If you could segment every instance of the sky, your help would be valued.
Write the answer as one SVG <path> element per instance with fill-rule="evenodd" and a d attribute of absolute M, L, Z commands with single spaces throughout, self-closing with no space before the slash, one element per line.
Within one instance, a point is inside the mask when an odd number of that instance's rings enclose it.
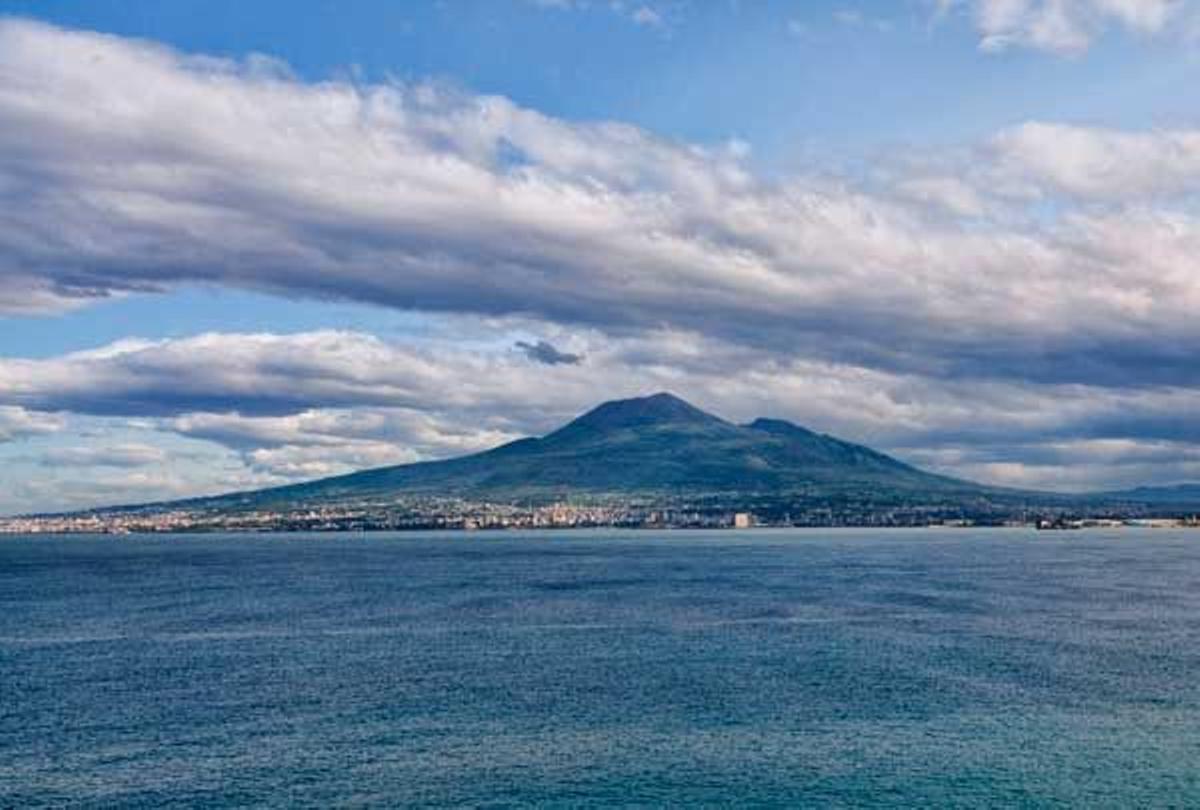
<path fill-rule="evenodd" d="M 483 0 L 479 2 L 0 1 L 0 515 L 226 492 L 475 451 L 551 429 L 603 400 L 668 390 L 732 420 L 774 416 L 875 447 L 931 470 L 995 484 L 1075 491 L 1200 480 L 1200 208 L 1200 0 L 756 0 Z"/>

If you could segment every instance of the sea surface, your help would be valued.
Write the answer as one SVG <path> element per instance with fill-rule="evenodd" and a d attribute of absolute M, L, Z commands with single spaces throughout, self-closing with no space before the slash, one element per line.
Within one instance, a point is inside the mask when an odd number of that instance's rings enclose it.
<path fill-rule="evenodd" d="M 937 529 L 708 532 L 593 532 L 0 538 L 0 807 L 81 806 L 932 806 L 1200 807 L 1200 532 L 1153 530 L 1054 532 Z"/>

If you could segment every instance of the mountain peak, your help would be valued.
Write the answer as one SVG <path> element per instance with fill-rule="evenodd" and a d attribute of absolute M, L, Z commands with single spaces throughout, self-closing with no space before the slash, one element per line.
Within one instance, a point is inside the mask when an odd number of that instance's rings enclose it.
<path fill-rule="evenodd" d="M 649 396 L 605 402 L 574 420 L 568 427 L 584 427 L 596 429 L 608 429 L 665 423 L 695 423 L 700 424 L 723 423 L 720 419 L 667 392 L 660 392 Z"/>

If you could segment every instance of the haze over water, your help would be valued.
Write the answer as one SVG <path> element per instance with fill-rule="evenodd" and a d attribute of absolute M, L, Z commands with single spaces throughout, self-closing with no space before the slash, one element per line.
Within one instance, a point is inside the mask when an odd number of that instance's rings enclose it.
<path fill-rule="evenodd" d="M 1200 534 L 1165 531 L 1042 533 L 1019 531 L 895 530 L 291 536 L 16 537 L 0 543 L 0 806 L 205 804 L 209 806 L 371 804 L 702 804 L 1182 806 L 1200 799 Z"/>

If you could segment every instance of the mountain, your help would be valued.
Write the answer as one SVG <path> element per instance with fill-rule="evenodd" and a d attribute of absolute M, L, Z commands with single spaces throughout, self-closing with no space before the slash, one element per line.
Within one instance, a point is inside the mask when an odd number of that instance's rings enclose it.
<path fill-rule="evenodd" d="M 973 493 L 987 491 L 978 485 L 925 472 L 876 451 L 776 419 L 760 419 L 740 426 L 703 411 L 668 392 L 650 396 L 604 403 L 544 437 L 523 439 L 480 453 L 453 459 L 381 468 L 279 488 L 203 500 L 206 506 L 249 504 L 272 507 L 289 502 L 331 502 L 398 495 L 451 496 L 490 501 L 540 501 L 614 494 L 655 494 L 676 497 L 726 493 L 759 494 L 803 493 L 808 497 L 844 492 Z"/>
<path fill-rule="evenodd" d="M 880 452 L 778 419 L 764 418 L 737 425 L 700 409 L 669 393 L 606 402 L 543 437 L 521 439 L 483 452 L 452 459 L 380 468 L 288 486 L 173 502 L 120 507 L 56 516 L 37 516 L 9 527 L 19 531 L 135 531 L 505 527 L 646 525 L 705 526 L 731 525 L 735 513 L 749 512 L 761 521 L 777 525 L 926 525 L 945 521 L 991 523 L 1037 518 L 1130 517 L 1192 513 L 1189 504 L 1200 508 L 1200 485 L 1076 495 L 1003 489 L 929 473 Z"/>

